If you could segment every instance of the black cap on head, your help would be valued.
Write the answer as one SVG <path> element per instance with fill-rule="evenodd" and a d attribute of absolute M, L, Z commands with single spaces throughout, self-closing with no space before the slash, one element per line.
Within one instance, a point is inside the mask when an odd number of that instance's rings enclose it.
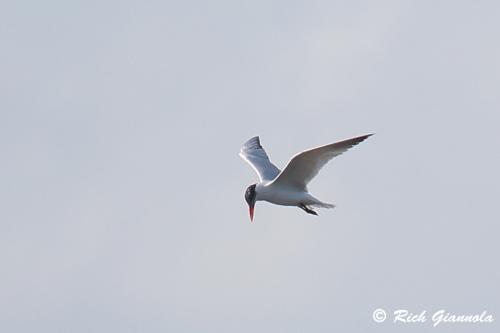
<path fill-rule="evenodd" d="M 255 202 L 256 193 L 255 188 L 256 188 L 256 184 L 251 184 L 246 190 L 245 195 L 245 199 L 249 206 L 253 206 L 253 205 Z"/>

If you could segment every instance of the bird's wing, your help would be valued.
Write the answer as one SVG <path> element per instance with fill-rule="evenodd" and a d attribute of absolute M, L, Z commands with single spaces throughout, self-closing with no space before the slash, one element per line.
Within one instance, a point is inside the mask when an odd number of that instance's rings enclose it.
<path fill-rule="evenodd" d="M 245 143 L 241 149 L 239 154 L 245 161 L 249 163 L 251 167 L 255 170 L 259 177 L 260 181 L 270 181 L 274 179 L 280 172 L 280 171 L 275 165 L 271 163 L 268 156 L 263 148 L 260 143 L 259 137 L 257 136 L 250 139 Z"/>
<path fill-rule="evenodd" d="M 361 142 L 373 134 L 371 134 L 362 136 L 315 148 L 296 154 L 289 162 L 283 171 L 276 178 L 272 183 L 280 186 L 303 190 L 307 190 L 307 185 L 318 173 L 323 166 L 333 158 L 345 152 L 345 151 Z"/>

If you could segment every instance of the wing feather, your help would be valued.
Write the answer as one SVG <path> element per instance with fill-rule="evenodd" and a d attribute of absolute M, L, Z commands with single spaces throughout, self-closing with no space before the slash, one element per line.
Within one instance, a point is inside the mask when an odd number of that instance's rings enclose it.
<path fill-rule="evenodd" d="M 301 190 L 307 190 L 307 185 L 319 172 L 321 168 L 333 158 L 343 153 L 352 147 L 363 141 L 373 134 L 369 134 L 323 146 L 304 151 L 293 156 L 287 165 L 272 183 L 280 186 L 293 188 Z"/>
<path fill-rule="evenodd" d="M 243 146 L 240 151 L 239 155 L 253 168 L 258 175 L 260 181 L 270 181 L 274 179 L 280 172 L 280 171 L 269 159 L 267 154 L 261 145 L 259 137 L 255 136 L 247 141 Z"/>

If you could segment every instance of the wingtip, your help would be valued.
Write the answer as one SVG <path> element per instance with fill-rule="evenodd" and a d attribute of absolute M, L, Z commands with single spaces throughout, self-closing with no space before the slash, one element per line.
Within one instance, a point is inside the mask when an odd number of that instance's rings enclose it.
<path fill-rule="evenodd" d="M 358 143 L 363 141 L 377 133 L 372 133 L 363 135 L 350 139 L 347 140 L 353 140 L 357 142 Z"/>
<path fill-rule="evenodd" d="M 254 140 L 260 141 L 260 139 L 258 135 L 257 136 L 253 136 L 244 142 L 248 143 L 246 142 L 256 141 Z"/>
<path fill-rule="evenodd" d="M 363 141 L 372 136 L 376 134 L 377 133 L 369 133 L 371 134 L 367 134 L 360 137 L 362 140 Z"/>
<path fill-rule="evenodd" d="M 259 136 L 254 136 L 249 139 L 244 143 L 243 148 L 252 148 L 257 149 L 262 148 Z"/>

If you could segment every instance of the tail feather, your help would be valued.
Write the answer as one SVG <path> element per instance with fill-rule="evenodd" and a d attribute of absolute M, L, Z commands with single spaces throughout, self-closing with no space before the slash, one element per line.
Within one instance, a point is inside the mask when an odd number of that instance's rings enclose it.
<path fill-rule="evenodd" d="M 335 207 L 335 205 L 333 204 L 321 202 L 317 202 L 319 203 L 315 203 L 310 206 L 313 206 L 319 208 L 328 208 L 330 209 Z"/>

